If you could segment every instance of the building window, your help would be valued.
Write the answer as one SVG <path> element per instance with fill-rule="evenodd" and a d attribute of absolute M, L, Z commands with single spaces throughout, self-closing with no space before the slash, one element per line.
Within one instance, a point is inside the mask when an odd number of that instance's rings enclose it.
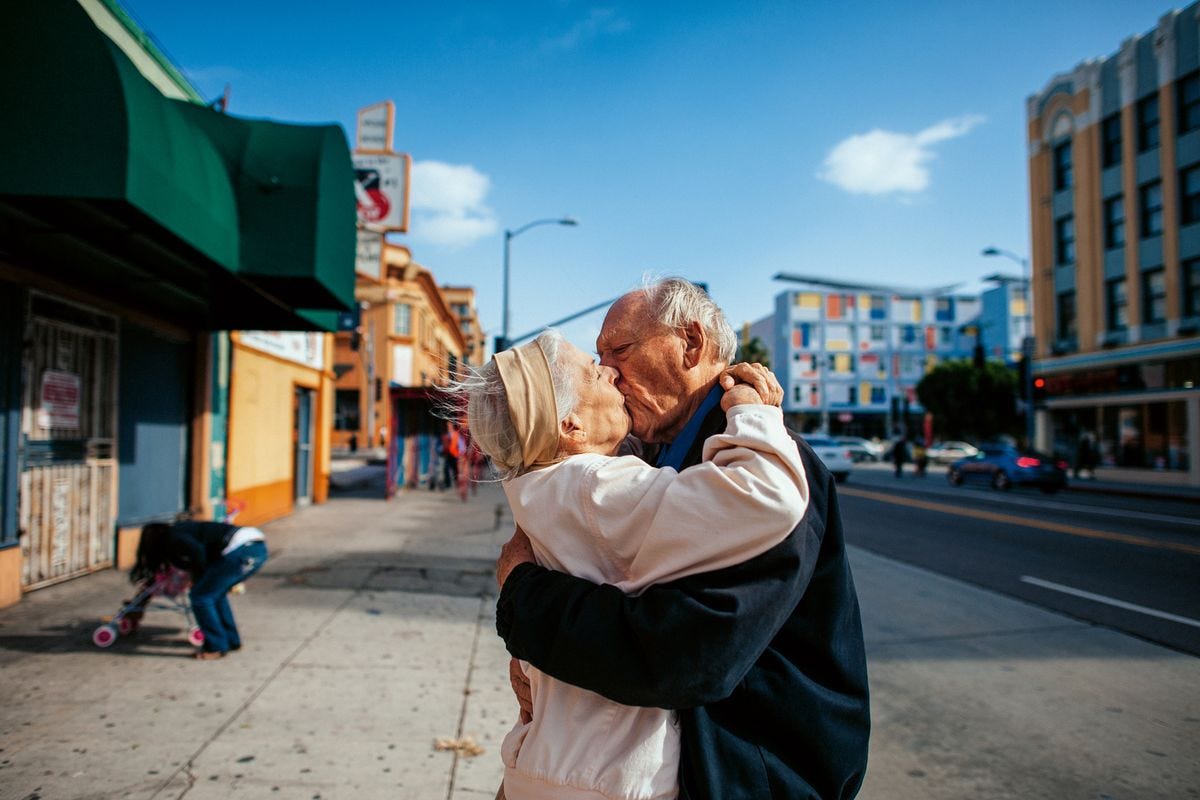
<path fill-rule="evenodd" d="M 1073 263 L 1075 259 L 1075 236 L 1073 215 L 1068 215 L 1055 220 L 1056 263 L 1061 265 Z"/>
<path fill-rule="evenodd" d="M 1071 187 L 1072 179 L 1071 142 L 1068 141 L 1058 145 L 1053 149 L 1054 187 L 1056 191 L 1062 191 Z"/>
<path fill-rule="evenodd" d="M 1163 233 L 1161 181 L 1156 180 L 1141 186 L 1139 190 L 1141 217 L 1141 238 L 1149 238 Z"/>
<path fill-rule="evenodd" d="M 1120 113 L 1118 112 L 1104 119 L 1102 123 L 1102 167 L 1107 168 L 1120 164 L 1122 159 L 1122 141 Z"/>
<path fill-rule="evenodd" d="M 1148 324 L 1163 323 L 1166 318 L 1166 299 L 1165 278 L 1163 269 L 1159 267 L 1142 273 L 1143 323 Z"/>
<path fill-rule="evenodd" d="M 954 317 L 954 303 L 953 298 L 937 298 L 935 305 L 935 319 L 938 321 L 953 321 Z"/>
<path fill-rule="evenodd" d="M 886 387 L 873 385 L 871 387 L 870 403 L 874 405 L 881 405 L 887 402 L 886 391 Z"/>
<path fill-rule="evenodd" d="M 1200 72 L 1193 72 L 1178 81 L 1176 86 L 1177 94 L 1178 132 L 1183 134 L 1200 127 Z"/>
<path fill-rule="evenodd" d="M 1189 224 L 1200 221 L 1200 165 L 1195 165 L 1181 171 L 1180 176 L 1181 212 L 1181 224 Z"/>
<path fill-rule="evenodd" d="M 1124 278 L 1107 281 L 1106 288 L 1107 328 L 1111 331 L 1124 330 L 1127 326 L 1127 311 L 1126 282 Z"/>
<path fill-rule="evenodd" d="M 1137 141 L 1139 152 L 1144 152 L 1158 146 L 1160 142 L 1158 98 L 1156 94 L 1147 97 L 1138 102 L 1136 111 L 1138 135 Z"/>
<path fill-rule="evenodd" d="M 1200 258 L 1194 258 L 1182 263 L 1182 303 L 1184 316 L 1200 316 Z"/>
<path fill-rule="evenodd" d="M 1072 289 L 1059 293 L 1057 297 L 1057 338 L 1061 340 L 1074 340 L 1076 336 L 1076 320 L 1075 293 Z"/>
<path fill-rule="evenodd" d="M 885 320 L 887 317 L 887 297 L 882 295 L 872 295 L 870 299 L 870 320 Z"/>
<path fill-rule="evenodd" d="M 411 305 L 407 303 L 397 303 L 394 307 L 394 324 L 393 333 L 397 335 L 402 335 L 407 336 L 412 335 L 411 320 Z"/>
<path fill-rule="evenodd" d="M 901 327 L 901 341 L 905 344 L 914 344 L 917 340 L 917 328 L 913 325 L 906 325 Z"/>
<path fill-rule="evenodd" d="M 1119 195 L 1106 199 L 1104 204 L 1105 247 L 1109 249 L 1121 247 L 1125 244 L 1125 239 L 1123 197 Z"/>
<path fill-rule="evenodd" d="M 869 329 L 870 341 L 880 342 L 884 341 L 886 337 L 886 326 L 882 325 L 871 325 Z"/>

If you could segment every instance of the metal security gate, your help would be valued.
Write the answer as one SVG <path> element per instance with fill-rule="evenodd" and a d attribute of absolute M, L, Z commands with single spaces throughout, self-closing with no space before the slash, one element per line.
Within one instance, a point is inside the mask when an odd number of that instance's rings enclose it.
<path fill-rule="evenodd" d="M 117 320 L 109 315 L 43 295 L 32 294 L 30 300 L 24 352 L 20 462 L 22 466 L 19 503 L 24 589 L 33 589 L 111 565 L 114 553 L 116 469 L 114 440 L 117 375 Z"/>

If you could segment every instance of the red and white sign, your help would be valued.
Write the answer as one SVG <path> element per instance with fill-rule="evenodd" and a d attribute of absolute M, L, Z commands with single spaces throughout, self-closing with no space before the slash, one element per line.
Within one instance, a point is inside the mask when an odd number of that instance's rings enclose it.
<path fill-rule="evenodd" d="M 38 411 L 38 425 L 42 428 L 59 428 L 78 429 L 80 425 L 81 383 L 79 376 L 73 373 L 53 370 L 43 372 L 41 384 L 40 407 Z"/>
<path fill-rule="evenodd" d="M 406 154 L 373 154 L 355 153 L 352 157 L 355 174 L 355 191 L 359 223 L 366 228 L 377 231 L 407 232 L 409 213 L 409 180 L 411 169 L 411 157 Z"/>

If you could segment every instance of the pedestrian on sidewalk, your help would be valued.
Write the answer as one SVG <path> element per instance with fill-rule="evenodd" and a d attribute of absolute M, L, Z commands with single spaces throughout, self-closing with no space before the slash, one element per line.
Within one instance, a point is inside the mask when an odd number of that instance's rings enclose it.
<path fill-rule="evenodd" d="M 902 478 L 903 466 L 908 460 L 908 447 L 907 438 L 901 433 L 897 433 L 893 446 L 892 453 L 892 459 L 894 466 L 894 474 L 896 478 Z"/>
<path fill-rule="evenodd" d="M 616 456 L 631 427 L 613 369 L 602 366 L 551 330 L 530 343 L 501 353 L 473 376 L 468 393 L 468 419 L 477 441 L 506 473 L 503 485 L 515 518 L 533 542 L 540 563 L 635 594 L 650 585 L 745 561 L 779 544 L 800 520 L 807 505 L 807 481 L 799 453 L 782 422 L 782 389 L 764 366 L 747 364 L 739 373 L 755 383 L 748 385 L 727 374 L 713 397 L 728 418 L 727 433 L 707 439 L 703 464 L 689 471 L 653 467 L 635 456 Z M 676 797 L 681 741 L 673 711 L 621 705 L 525 666 L 531 683 L 531 715 L 525 713 L 503 742 L 504 794 L 510 797 L 607 798 Z M 722 536 L 692 538 L 695 528 L 712 524 L 724 531 Z"/>
<path fill-rule="evenodd" d="M 677 709 L 681 739 L 680 794 L 687 797 L 818 797 L 848 800 L 856 795 L 866 771 L 870 722 L 865 651 L 857 597 L 849 567 L 835 481 L 800 435 L 789 432 L 805 465 L 808 503 L 803 518 L 780 544 L 744 562 L 653 585 L 634 595 L 611 585 L 538 566 L 530 540 L 519 531 L 503 549 L 496 573 L 502 587 L 497 604 L 497 628 L 511 654 L 559 679 L 624 705 Z M 650 463 L 686 472 L 707 467 L 702 458 L 710 436 L 734 431 L 725 411 L 711 401 L 736 350 L 736 338 L 721 310 L 703 289 L 682 278 L 667 278 L 625 294 L 609 309 L 596 344 L 602 366 L 616 369 L 640 453 Z M 728 536 L 732 528 L 712 519 L 685 532 L 679 547 L 708 546 L 706 539 Z M 512 677 L 518 699 L 529 691 L 518 673 Z"/>
<path fill-rule="evenodd" d="M 242 527 L 223 522 L 185 520 L 174 523 L 152 523 L 143 527 L 131 579 L 135 583 L 144 582 L 169 566 L 188 571 L 192 582 L 189 597 L 193 615 L 204 636 L 204 644 L 193 656 L 201 660 L 212 660 L 241 648 L 242 643 L 227 595 L 230 589 L 254 575 L 268 558 L 264 534 L 256 527 Z"/>

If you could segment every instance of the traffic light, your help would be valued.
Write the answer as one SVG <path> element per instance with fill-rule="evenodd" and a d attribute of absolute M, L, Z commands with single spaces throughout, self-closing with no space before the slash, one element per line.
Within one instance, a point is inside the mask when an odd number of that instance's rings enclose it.
<path fill-rule="evenodd" d="M 1046 397 L 1046 378 L 1039 376 L 1035 376 L 1032 383 L 1032 389 L 1033 395 L 1032 399 L 1034 404 L 1040 404 L 1044 402 Z"/>

